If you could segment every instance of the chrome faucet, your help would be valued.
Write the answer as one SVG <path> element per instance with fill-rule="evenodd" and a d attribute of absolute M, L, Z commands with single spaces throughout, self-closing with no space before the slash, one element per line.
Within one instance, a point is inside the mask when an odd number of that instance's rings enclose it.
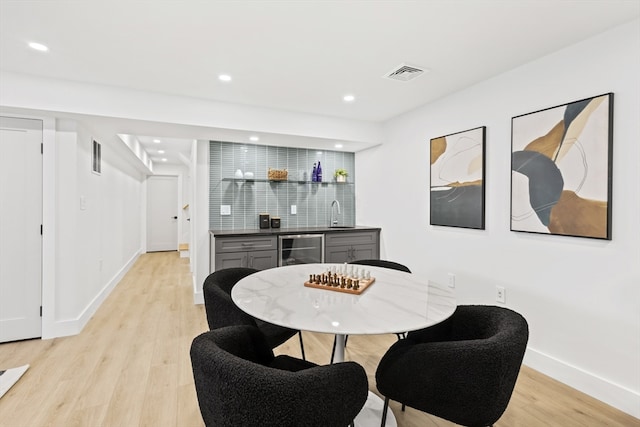
<path fill-rule="evenodd" d="M 334 205 L 338 206 L 337 207 L 337 214 L 339 215 L 341 214 L 340 205 L 338 201 L 339 200 L 333 200 L 330 207 L 331 211 L 330 222 L 330 226 L 334 227 L 338 225 L 338 221 L 337 217 L 338 216 L 334 217 Z"/>

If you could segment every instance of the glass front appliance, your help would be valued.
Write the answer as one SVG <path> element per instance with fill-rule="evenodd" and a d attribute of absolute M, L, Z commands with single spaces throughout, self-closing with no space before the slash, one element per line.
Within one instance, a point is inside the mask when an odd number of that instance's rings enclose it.
<path fill-rule="evenodd" d="M 320 263 L 324 262 L 324 234 L 308 234 L 306 235 L 285 235 L 279 236 L 279 241 L 278 250 L 279 254 L 278 261 L 278 266 L 283 266 L 299 264 L 316 263 Z"/>

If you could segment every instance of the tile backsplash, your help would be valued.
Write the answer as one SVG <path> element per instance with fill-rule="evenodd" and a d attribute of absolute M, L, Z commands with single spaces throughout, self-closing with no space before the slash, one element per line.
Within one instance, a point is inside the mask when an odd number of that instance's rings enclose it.
<path fill-rule="evenodd" d="M 276 216 L 281 218 L 281 228 L 329 226 L 331 210 L 331 202 L 336 199 L 340 205 L 339 225 L 350 226 L 355 225 L 355 189 L 353 178 L 355 174 L 355 154 L 347 152 L 280 147 L 210 141 L 210 195 L 209 199 L 210 221 L 211 230 L 258 229 L 258 213 L 267 213 L 272 217 Z M 288 173 L 288 181 L 266 181 L 268 168 L 277 169 L 286 169 Z M 323 183 L 311 183 L 311 175 L 314 163 L 322 163 Z M 346 169 L 349 174 L 346 184 L 336 183 L 333 174 L 336 168 Z M 232 180 L 239 169 L 242 174 L 248 172 L 253 173 L 253 179 Z M 230 206 L 230 215 L 221 215 L 221 206 Z M 296 205 L 297 214 L 291 214 L 291 205 Z"/>

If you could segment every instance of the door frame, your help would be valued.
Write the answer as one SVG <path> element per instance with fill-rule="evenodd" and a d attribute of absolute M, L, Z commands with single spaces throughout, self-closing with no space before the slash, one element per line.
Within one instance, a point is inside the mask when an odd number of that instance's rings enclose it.
<path fill-rule="evenodd" d="M 19 157 L 17 161 L 25 161 L 33 165 L 34 155 L 37 151 L 37 144 L 40 143 L 41 150 L 39 162 L 39 168 L 36 161 L 35 169 L 25 171 L 21 168 L 23 175 L 18 175 L 18 179 L 29 181 L 28 176 L 31 172 L 40 174 L 40 182 L 30 181 L 41 187 L 31 196 L 36 196 L 36 199 L 29 198 L 29 202 L 37 200 L 36 212 L 33 206 L 23 200 L 18 200 L 18 205 L 27 207 L 37 217 L 31 218 L 37 222 L 27 222 L 26 227 L 31 227 L 31 232 L 24 228 L 21 238 L 33 244 L 28 244 L 28 253 L 23 254 L 32 264 L 25 264 L 26 269 L 33 268 L 37 276 L 22 277 L 18 280 L 25 280 L 38 279 L 37 287 L 32 288 L 32 284 L 25 284 L 28 294 L 26 301 L 19 297 L 23 303 L 27 304 L 27 314 L 21 311 L 18 318 L 3 318 L 3 322 L 10 323 L 13 319 L 17 324 L 13 330 L 8 324 L 9 330 L 3 334 L 1 343 L 25 339 L 42 339 L 42 307 L 44 303 L 42 298 L 43 286 L 43 244 L 42 227 L 40 236 L 37 235 L 37 223 L 44 225 L 43 209 L 44 187 L 45 178 L 43 173 L 44 165 L 43 153 L 44 141 L 44 120 L 39 117 L 30 117 L 20 114 L 16 114 L 0 111 L 0 115 L 3 119 L 7 119 L 7 127 L 15 130 L 16 138 L 20 138 L 17 134 L 24 129 L 26 138 L 27 150 L 24 157 Z M 26 134 L 31 131 L 36 133 L 39 129 L 40 134 L 31 136 Z M 40 128 L 32 127 L 23 122 L 30 122 Z M 24 191 L 34 190 L 34 188 L 27 186 Z M 30 258 L 35 256 L 34 251 L 38 252 L 36 260 Z M 26 328 L 22 323 L 21 320 L 29 324 Z M 15 124 L 9 124 L 11 120 L 15 120 Z M 11 141 L 11 135 L 6 138 Z M 37 326 L 38 330 L 31 329 Z M 37 300 L 32 299 L 37 295 Z M 28 236 L 23 235 L 28 232 Z"/>
<path fill-rule="evenodd" d="M 57 279 L 55 259 L 57 242 L 56 229 L 56 161 L 57 153 L 55 140 L 56 134 L 55 119 L 51 117 L 39 117 L 43 122 L 43 187 L 43 199 L 42 203 L 43 213 L 42 260 L 42 339 L 49 339 L 57 336 L 55 325 L 56 314 L 55 297 L 56 293 Z"/>
<path fill-rule="evenodd" d="M 56 146 L 55 142 L 56 136 L 56 126 L 54 117 L 18 113 L 14 111 L 2 109 L 0 113 L 4 116 L 42 121 L 42 148 L 42 223 L 43 227 L 41 269 L 41 302 L 42 306 L 41 329 L 41 339 L 47 339 L 56 337 L 55 324 L 55 314 L 56 269 L 55 262 L 56 234 L 56 215 L 55 211 L 56 201 L 55 195 L 56 183 Z"/>

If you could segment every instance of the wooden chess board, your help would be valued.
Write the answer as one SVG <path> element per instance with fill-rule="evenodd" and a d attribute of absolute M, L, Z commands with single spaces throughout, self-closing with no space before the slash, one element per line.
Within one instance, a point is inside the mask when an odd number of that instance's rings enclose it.
<path fill-rule="evenodd" d="M 354 287 L 354 279 L 348 276 L 337 274 L 335 275 L 340 281 L 343 277 L 347 283 L 351 279 L 351 286 L 348 284 L 343 285 L 336 282 L 331 283 L 327 282 L 323 283 L 322 281 L 313 281 L 309 280 L 303 283 L 305 287 L 309 287 L 357 295 L 362 294 L 375 280 L 374 276 L 367 279 L 359 279 L 357 288 Z M 323 275 L 315 275 L 319 277 Z"/>

